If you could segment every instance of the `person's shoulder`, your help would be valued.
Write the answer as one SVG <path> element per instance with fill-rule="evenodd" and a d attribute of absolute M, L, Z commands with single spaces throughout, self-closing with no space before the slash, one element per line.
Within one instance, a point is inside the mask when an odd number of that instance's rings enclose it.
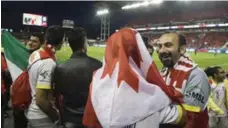
<path fill-rule="evenodd" d="M 34 51 L 34 53 L 33 51 L 29 57 L 29 64 L 31 64 L 40 59 L 40 56 L 38 51 Z"/>
<path fill-rule="evenodd" d="M 206 74 L 201 68 L 197 67 L 193 69 L 190 74 L 189 79 L 195 79 L 202 80 L 206 80 L 204 79 L 208 80 L 208 78 Z"/>
<path fill-rule="evenodd" d="M 102 62 L 99 60 L 95 58 L 89 57 L 88 55 L 89 60 L 93 63 L 95 63 L 101 65 L 102 65 Z"/>
<path fill-rule="evenodd" d="M 187 86 L 194 86 L 205 87 L 209 87 L 209 81 L 207 76 L 203 70 L 198 67 L 194 68 L 190 74 L 187 82 Z"/>
<path fill-rule="evenodd" d="M 57 68 L 59 69 L 63 69 L 64 71 L 65 68 L 72 67 L 72 65 L 76 66 L 80 61 L 76 58 L 70 58 L 68 59 L 63 62 L 58 64 Z"/>
<path fill-rule="evenodd" d="M 43 64 L 52 65 L 56 65 L 56 62 L 51 58 L 47 58 L 45 59 L 41 59 L 41 61 Z"/>
<path fill-rule="evenodd" d="M 64 71 L 66 68 L 67 67 L 69 67 L 69 64 L 67 63 L 73 63 L 69 61 L 71 60 L 69 58 L 68 60 L 64 61 L 66 62 L 60 63 L 56 66 L 56 70 L 59 70 L 57 71 L 62 70 Z"/>

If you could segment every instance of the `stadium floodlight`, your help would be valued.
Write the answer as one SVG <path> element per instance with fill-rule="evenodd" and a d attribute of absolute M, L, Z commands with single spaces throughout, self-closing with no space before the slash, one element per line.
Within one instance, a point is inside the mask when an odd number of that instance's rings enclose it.
<path fill-rule="evenodd" d="M 98 16 L 105 15 L 109 13 L 109 10 L 107 9 L 102 10 L 97 11 L 97 13 L 96 13 Z"/>
<path fill-rule="evenodd" d="M 145 7 L 152 4 L 157 5 L 162 3 L 164 1 L 162 0 L 151 0 L 149 1 L 145 0 L 144 2 L 136 3 L 129 5 L 123 6 L 122 9 L 125 10 L 130 9 L 134 9 L 139 7 L 143 7 L 144 6 Z"/>

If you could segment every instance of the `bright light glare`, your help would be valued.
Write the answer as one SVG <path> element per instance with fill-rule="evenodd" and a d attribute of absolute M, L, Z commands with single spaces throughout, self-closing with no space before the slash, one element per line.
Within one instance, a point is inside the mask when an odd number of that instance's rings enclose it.
<path fill-rule="evenodd" d="M 150 3 L 147 1 L 146 1 L 142 3 L 142 6 L 148 6 Z"/>
<path fill-rule="evenodd" d="M 124 10 L 128 9 L 132 9 L 137 8 L 143 6 L 147 6 L 153 4 L 157 5 L 162 3 L 164 1 L 162 0 L 154 0 L 146 1 L 148 0 L 145 1 L 140 3 L 136 3 L 129 5 L 123 6 L 122 9 Z"/>
<path fill-rule="evenodd" d="M 98 16 L 103 15 L 110 13 L 109 12 L 109 10 L 107 9 L 103 9 L 105 10 L 101 10 L 97 11 L 97 15 L 100 15 Z"/>
<path fill-rule="evenodd" d="M 162 0 L 154 0 L 153 3 L 154 4 L 160 4 L 164 1 Z"/>

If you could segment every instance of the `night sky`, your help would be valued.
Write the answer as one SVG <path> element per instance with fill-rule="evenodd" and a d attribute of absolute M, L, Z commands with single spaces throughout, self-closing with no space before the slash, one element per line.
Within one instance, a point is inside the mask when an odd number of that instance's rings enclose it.
<path fill-rule="evenodd" d="M 100 18 L 96 16 L 97 9 L 94 5 L 98 3 L 94 1 L 45 1 L 31 2 L 27 1 L 23 2 L 1 1 L 1 5 L 2 11 L 1 9 L 2 18 L 1 16 L 2 28 L 12 29 L 16 32 L 18 32 L 26 27 L 22 25 L 22 17 L 23 13 L 27 13 L 40 14 L 48 17 L 48 26 L 56 24 L 61 26 L 64 19 L 73 20 L 76 26 L 84 27 L 86 30 L 89 38 L 95 38 L 100 35 Z M 161 16 L 165 16 L 168 14 L 173 15 L 180 14 L 185 15 L 185 13 L 194 11 L 197 12 L 201 12 L 206 9 L 209 10 L 213 10 L 217 8 L 224 8 L 228 9 L 228 2 L 192 2 L 168 1 L 159 6 L 150 6 L 147 8 L 140 8 L 136 10 L 122 11 L 121 8 L 121 4 L 117 6 L 115 2 L 107 2 L 111 11 L 111 33 L 128 23 L 134 19 L 143 19 L 157 15 Z"/>
<path fill-rule="evenodd" d="M 89 37 L 94 38 L 99 35 L 100 31 L 100 21 L 99 17 L 96 16 L 96 11 L 93 5 L 94 5 L 95 2 L 89 1 L 69 1 L 71 2 L 61 1 L 49 2 L 45 1 L 45 2 L 40 1 L 36 2 L 13 2 L 9 1 L 9 2 L 4 1 L 3 3 L 2 1 L 2 13 L 1 11 L 2 17 L 2 28 L 6 28 L 10 29 L 11 27 L 14 31 L 19 32 L 22 28 L 26 27 L 22 25 L 22 17 L 23 13 L 28 13 L 39 14 L 44 15 L 48 17 L 48 25 L 53 25 L 55 24 L 62 25 L 62 20 L 64 19 L 73 20 L 77 27 L 78 26 L 84 27 L 87 31 Z M 112 30 L 113 30 L 120 25 L 112 25 Z"/>

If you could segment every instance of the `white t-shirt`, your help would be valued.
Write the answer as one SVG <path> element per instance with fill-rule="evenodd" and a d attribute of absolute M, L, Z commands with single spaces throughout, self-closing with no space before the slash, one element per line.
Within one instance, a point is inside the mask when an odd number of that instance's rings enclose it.
<path fill-rule="evenodd" d="M 32 101 L 28 109 L 26 114 L 28 119 L 41 119 L 49 117 L 36 105 L 36 96 L 35 98 L 36 92 L 36 88 L 43 89 L 51 89 L 51 74 L 52 70 L 56 65 L 55 61 L 50 58 L 46 59 L 40 60 L 40 56 L 38 52 L 36 51 L 30 56 L 29 61 L 29 66 L 33 63 L 34 63 L 31 67 L 28 72 L 29 74 L 29 79 L 31 90 Z"/>
<path fill-rule="evenodd" d="M 211 93 L 212 93 L 211 95 L 214 102 L 218 107 L 224 111 L 224 114 L 222 115 L 217 115 L 213 112 L 215 111 L 210 110 L 209 112 L 209 116 L 219 117 L 223 117 L 227 116 L 227 111 L 225 103 L 226 97 L 225 92 L 226 94 L 225 85 L 223 81 L 222 83 L 220 83 L 216 85 L 216 83 L 215 83 L 211 85 L 212 89 Z"/>

